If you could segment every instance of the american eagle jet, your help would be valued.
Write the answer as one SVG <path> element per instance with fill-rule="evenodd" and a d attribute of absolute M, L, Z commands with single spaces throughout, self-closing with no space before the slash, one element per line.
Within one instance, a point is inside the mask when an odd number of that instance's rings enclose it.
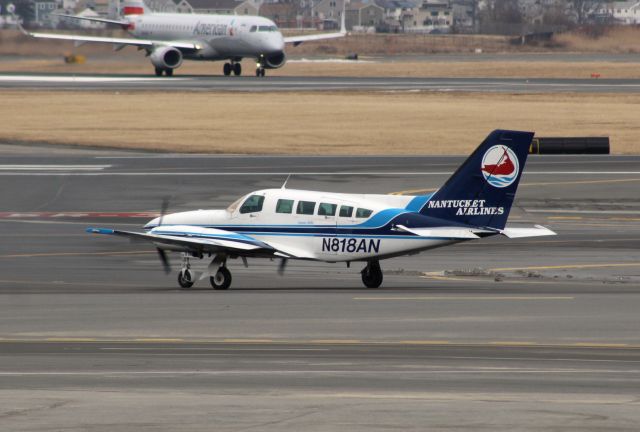
<path fill-rule="evenodd" d="M 384 279 L 379 261 L 490 236 L 500 235 L 515 238 L 555 235 L 553 231 L 538 225 L 531 227 L 508 227 L 506 223 L 526 161 L 533 132 L 497 130 L 489 135 L 438 191 L 431 194 L 414 196 L 333 193 L 290 189 L 284 187 L 250 192 L 223 210 L 199 210 L 162 215 L 146 224 L 143 233 L 100 228 L 88 228 L 89 233 L 113 235 L 151 242 L 156 247 L 166 272 L 170 271 L 166 251 L 181 252 L 183 259 L 177 282 L 182 288 L 189 288 L 197 281 L 208 277 L 213 288 L 222 290 L 230 288 L 232 276 L 227 266 L 228 260 L 240 258 L 246 266 L 248 258 L 281 259 L 280 270 L 281 274 L 288 259 L 351 263 L 360 262 L 365 264 L 361 272 L 363 285 L 370 288 L 378 288 Z M 204 272 L 196 272 L 191 266 L 190 259 L 209 257 L 211 261 Z"/>
<path fill-rule="evenodd" d="M 113 19 L 67 15 L 58 15 L 65 17 L 117 25 L 127 31 L 134 38 L 120 38 L 48 33 L 32 33 L 20 28 L 25 34 L 36 38 L 68 40 L 78 43 L 103 43 L 112 44 L 116 50 L 129 46 L 134 46 L 141 50 L 145 50 L 155 68 L 155 75 L 173 76 L 173 70 L 180 67 L 184 60 L 225 61 L 223 68 L 224 75 L 242 75 L 241 61 L 244 58 L 256 58 L 256 76 L 265 76 L 265 69 L 275 69 L 284 66 L 286 59 L 284 48 L 286 43 L 298 45 L 304 42 L 342 37 L 346 35 L 344 11 L 342 13 L 342 24 L 340 32 L 286 37 L 281 34 L 274 22 L 264 17 L 243 15 L 195 14 L 171 13 L 151 13 L 142 0 L 126 0 L 123 5 L 121 19 Z"/>

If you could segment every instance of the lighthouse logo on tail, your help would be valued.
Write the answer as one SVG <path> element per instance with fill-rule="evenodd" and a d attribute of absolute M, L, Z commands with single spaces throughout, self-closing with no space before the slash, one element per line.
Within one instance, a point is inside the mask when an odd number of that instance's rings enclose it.
<path fill-rule="evenodd" d="M 509 148 L 503 145 L 497 145 L 488 149 L 484 155 L 481 165 L 481 171 L 486 181 L 493 186 L 497 188 L 504 188 L 512 184 L 518 176 L 519 170 L 519 166 L 518 159 L 514 152 Z"/>

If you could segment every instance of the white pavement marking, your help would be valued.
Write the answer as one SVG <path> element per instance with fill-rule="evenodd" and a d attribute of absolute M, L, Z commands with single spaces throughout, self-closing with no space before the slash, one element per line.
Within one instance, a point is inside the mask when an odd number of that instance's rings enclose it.
<path fill-rule="evenodd" d="M 101 77 L 79 76 L 43 76 L 21 75 L 0 75 L 0 82 L 38 82 L 61 83 L 75 83 L 73 82 L 86 83 L 115 82 L 128 82 L 126 81 L 139 82 L 158 81 L 158 77 Z M 173 78 L 167 79 L 172 81 L 179 80 L 184 80 L 187 78 Z"/>
<path fill-rule="evenodd" d="M 38 164 L 29 165 L 27 164 L 5 164 L 0 166 L 0 171 L 100 171 L 110 167 L 113 165 L 60 165 Z"/>
<path fill-rule="evenodd" d="M 289 175 L 302 176 L 325 176 L 346 175 L 353 176 L 364 175 L 387 176 L 430 176 L 435 175 L 440 176 L 453 174 L 453 171 L 439 172 L 395 172 L 359 171 L 317 172 L 293 172 L 289 171 L 275 172 L 192 172 L 148 172 L 144 171 L 134 172 L 114 172 L 109 172 L 0 172 L 0 176 L 14 175 L 15 176 L 25 175 L 34 176 L 57 176 L 61 175 L 78 176 L 285 176 Z M 543 171 L 537 172 L 525 172 L 526 175 L 595 175 L 640 175 L 640 171 Z"/>

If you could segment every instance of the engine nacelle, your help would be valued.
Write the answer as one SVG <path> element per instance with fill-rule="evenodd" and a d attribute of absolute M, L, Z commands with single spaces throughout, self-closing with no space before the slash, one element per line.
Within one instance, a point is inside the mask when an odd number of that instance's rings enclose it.
<path fill-rule="evenodd" d="M 173 47 L 161 47 L 156 49 L 151 53 L 150 58 L 151 62 L 156 68 L 167 69 L 173 69 L 177 68 L 182 64 L 183 58 L 181 51 Z"/>
<path fill-rule="evenodd" d="M 265 56 L 264 60 L 265 62 L 264 67 L 270 69 L 274 69 L 282 67 L 286 62 L 286 57 L 285 52 L 281 51 L 276 53 Z"/>

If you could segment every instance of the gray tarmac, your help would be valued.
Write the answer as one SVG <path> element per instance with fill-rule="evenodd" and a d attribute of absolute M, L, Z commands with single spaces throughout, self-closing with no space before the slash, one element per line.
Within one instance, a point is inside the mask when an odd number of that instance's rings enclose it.
<path fill-rule="evenodd" d="M 4 430 L 279 430 L 637 430 L 640 381 L 640 203 L 636 189 L 640 180 L 640 156 L 533 156 L 529 159 L 510 222 L 541 223 L 558 232 L 557 237 L 514 240 L 492 238 L 383 262 L 385 281 L 378 290 L 362 289 L 357 266 L 291 262 L 284 277 L 277 276 L 277 262 L 250 260 L 248 270 L 239 262 L 230 262 L 235 284 L 229 292 L 216 292 L 202 282 L 189 291 L 176 289 L 175 274 L 164 276 L 154 251 L 146 246 L 85 234 L 87 225 L 137 229 L 157 212 L 164 197 L 169 197 L 170 211 L 223 207 L 250 190 L 280 186 L 290 172 L 289 188 L 386 193 L 426 190 L 440 186 L 465 157 L 265 157 L 152 154 L 52 147 L 1 146 L 0 193 L 0 418 Z"/>
<path fill-rule="evenodd" d="M 191 75 L 177 75 L 171 78 L 142 75 L 111 74 L 107 75 L 85 74 L 48 74 L 0 73 L 0 89 L 51 90 L 79 90 L 94 91 L 99 90 L 212 91 L 253 92 L 322 91 L 377 91 L 394 92 L 417 91 L 452 92 L 529 93 L 640 93 L 640 79 L 531 79 L 509 78 L 413 78 L 391 77 L 370 78 L 348 77 L 276 77 L 258 78 L 249 76 L 235 77 Z"/>

